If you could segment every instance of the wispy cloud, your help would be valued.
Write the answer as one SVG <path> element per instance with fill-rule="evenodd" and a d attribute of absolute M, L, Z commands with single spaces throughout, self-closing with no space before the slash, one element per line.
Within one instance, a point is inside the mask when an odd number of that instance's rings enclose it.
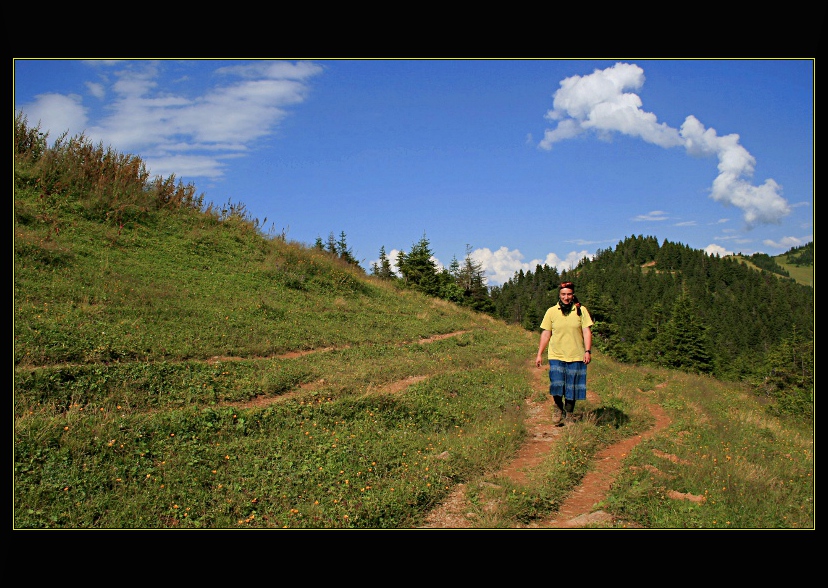
<path fill-rule="evenodd" d="M 83 132 L 92 141 L 114 146 L 122 152 L 140 152 L 151 174 L 214 178 L 223 175 L 225 159 L 242 156 L 254 147 L 256 141 L 271 134 L 288 114 L 288 109 L 306 100 L 309 80 L 323 71 L 321 66 L 306 62 L 261 61 L 217 68 L 214 73 L 219 81 L 199 95 L 191 96 L 158 89 L 158 81 L 163 62 L 142 60 L 138 61 L 89 61 L 100 80 L 85 84 L 91 97 L 99 99 L 110 94 L 115 98 L 107 106 L 107 114 L 90 126 L 89 111 L 79 95 L 40 94 L 32 103 L 20 107 L 30 122 L 51 130 L 50 140 L 65 130 L 72 136 Z"/>
<path fill-rule="evenodd" d="M 747 229 L 759 224 L 776 224 L 791 211 L 790 205 L 781 195 L 781 187 L 772 178 L 757 186 L 750 183 L 755 167 L 755 159 L 739 142 L 739 134 L 719 136 L 713 128 L 707 128 L 693 115 L 688 115 L 679 130 L 657 121 L 656 115 L 642 110 L 642 99 L 634 92 L 642 89 L 645 79 L 643 69 L 634 64 L 618 63 L 608 69 L 594 71 L 591 75 L 569 77 L 560 82 L 560 88 L 554 93 L 553 108 L 547 112 L 546 119 L 557 122 L 555 128 L 547 129 L 538 147 L 549 151 L 554 143 L 572 138 L 586 132 L 592 132 L 603 139 L 619 132 L 665 148 L 684 147 L 688 155 L 698 157 L 717 156 L 719 173 L 710 190 L 710 197 L 718 202 L 741 209 Z"/>
<path fill-rule="evenodd" d="M 802 246 L 812 241 L 813 241 L 813 235 L 809 235 L 802 237 L 783 237 L 780 241 L 764 240 L 763 243 L 766 246 L 776 248 L 788 249 Z"/>
<path fill-rule="evenodd" d="M 661 221 L 668 220 L 668 216 L 666 212 L 662 211 L 653 211 L 642 215 L 638 215 L 630 220 L 637 221 Z"/>

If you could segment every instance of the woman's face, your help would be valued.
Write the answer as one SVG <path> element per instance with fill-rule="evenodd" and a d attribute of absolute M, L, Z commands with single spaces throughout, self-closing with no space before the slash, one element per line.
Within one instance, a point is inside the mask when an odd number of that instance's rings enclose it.
<path fill-rule="evenodd" d="M 559 296 L 561 301 L 565 304 L 570 303 L 574 294 L 574 290 L 569 288 L 562 288 L 559 292 Z"/>

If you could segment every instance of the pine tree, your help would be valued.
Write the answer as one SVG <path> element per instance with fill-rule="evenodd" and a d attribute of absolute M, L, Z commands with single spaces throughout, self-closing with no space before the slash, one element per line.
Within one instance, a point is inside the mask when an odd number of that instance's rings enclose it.
<path fill-rule="evenodd" d="M 341 231 L 339 239 L 335 245 L 335 249 L 338 256 L 349 264 L 358 265 L 358 261 L 354 258 L 352 250 L 347 246 L 346 232 Z"/>
<path fill-rule="evenodd" d="M 455 280 L 459 279 L 460 266 L 458 261 L 455 254 L 449 266 L 449 273 Z"/>
<path fill-rule="evenodd" d="M 464 292 L 464 305 L 481 312 L 494 313 L 495 306 L 491 298 L 486 284 L 485 271 L 481 263 L 473 259 L 471 255 L 472 251 L 472 245 L 466 244 L 466 255 L 462 267 L 460 267 L 456 277 L 457 283 Z"/>
<path fill-rule="evenodd" d="M 669 319 L 660 301 L 656 300 L 651 306 L 648 320 L 641 332 L 637 342 L 634 346 L 630 355 L 632 360 L 653 364 L 658 363 L 658 359 L 662 349 L 667 346 L 666 335 L 666 325 Z"/>
<path fill-rule="evenodd" d="M 594 323 L 592 327 L 593 339 L 593 347 L 609 353 L 620 360 L 627 360 L 630 356 L 629 343 L 620 339 L 615 319 L 615 304 L 609 295 L 598 291 L 597 285 L 593 283 L 588 283 L 585 288 L 585 294 L 582 301 L 580 296 L 579 301 L 585 305 Z"/>
<path fill-rule="evenodd" d="M 795 328 L 792 335 L 775 346 L 767 355 L 764 377 L 760 389 L 767 396 L 776 399 L 775 412 L 793 415 L 809 419 L 813 416 L 815 384 L 814 375 L 814 340 L 803 337 Z"/>
<path fill-rule="evenodd" d="M 457 284 L 456 278 L 449 270 L 445 268 L 437 274 L 437 297 L 450 301 L 456 304 L 464 304 L 464 292 L 461 287 Z"/>
<path fill-rule="evenodd" d="M 414 245 L 408 254 L 402 252 L 398 255 L 397 266 L 406 285 L 434 296 L 438 295 L 439 287 L 437 276 L 437 269 L 428 240 L 425 235 Z"/>
<path fill-rule="evenodd" d="M 396 277 L 391 266 L 390 260 L 388 258 L 384 246 L 381 246 L 379 253 L 379 264 L 375 263 L 372 264 L 372 273 L 381 279 L 388 280 L 392 279 Z"/>
<path fill-rule="evenodd" d="M 703 324 L 697 317 L 698 313 L 692 301 L 687 292 L 683 291 L 674 304 L 670 320 L 666 327 L 664 354 L 661 358 L 661 364 L 667 367 L 698 373 L 704 373 L 712 371 L 713 363 L 705 328 Z"/>

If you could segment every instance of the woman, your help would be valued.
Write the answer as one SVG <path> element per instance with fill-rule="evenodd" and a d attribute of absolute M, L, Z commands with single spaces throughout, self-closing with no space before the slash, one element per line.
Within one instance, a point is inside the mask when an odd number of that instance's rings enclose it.
<path fill-rule="evenodd" d="M 541 323 L 540 342 L 535 362 L 537 367 L 542 368 L 543 352 L 548 346 L 550 393 L 558 409 L 558 426 L 563 426 L 568 416 L 574 412 L 575 401 L 586 399 L 587 366 L 591 360 L 592 329 L 593 321 L 587 309 L 579 303 L 574 293 L 574 283 L 567 281 L 559 285 L 559 303 L 547 310 Z"/>

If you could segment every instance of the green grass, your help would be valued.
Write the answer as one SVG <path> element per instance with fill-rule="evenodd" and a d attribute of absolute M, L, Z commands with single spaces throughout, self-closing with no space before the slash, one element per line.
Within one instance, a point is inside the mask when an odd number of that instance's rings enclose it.
<path fill-rule="evenodd" d="M 15 170 L 14 279 L 14 529 L 413 528 L 460 483 L 468 484 L 471 503 L 484 504 L 486 492 L 503 492 L 505 505 L 495 513 L 480 512 L 480 526 L 509 528 L 551 515 L 593 465 L 592 458 L 604 446 L 647 430 L 654 423 L 645 403 L 657 401 L 674 419 L 670 429 L 635 447 L 603 508 L 627 522 L 651 528 L 808 528 L 814 526 L 814 424 L 774 417 L 748 388 L 682 373 L 619 364 L 599 354 L 591 366 L 589 384 L 601 402 L 578 405 L 590 417 L 570 427 L 526 483 L 518 485 L 494 476 L 515 455 L 525 439 L 525 397 L 547 398 L 535 391 L 528 363 L 536 353 L 537 334 L 369 276 L 327 252 L 263 234 L 243 215 L 147 204 L 141 191 L 130 192 L 130 206 L 118 206 L 118 194 L 81 198 L 52 176 L 25 166 Z M 705 503 L 691 505 L 665 497 L 668 489 L 706 496 Z M 675 454 L 681 461 L 665 463 L 654 450 Z M 424 343 L 420 339 L 444 334 L 453 336 Z"/>
<path fill-rule="evenodd" d="M 769 415 L 744 388 L 711 380 L 672 372 L 666 374 L 668 386 L 648 393 L 652 399 L 666 409 L 674 421 L 668 430 L 636 446 L 628 461 L 628 466 L 615 484 L 606 505 L 611 511 L 649 528 L 734 528 L 801 529 L 814 527 L 814 441 L 812 424 L 783 422 Z M 703 504 L 671 499 L 667 494 L 668 490 L 705 497 Z M 675 456 L 675 460 L 653 458 L 659 455 Z"/>
<path fill-rule="evenodd" d="M 789 273 L 789 274 L 797 283 L 809 286 L 814 288 L 814 266 L 799 266 L 787 263 L 787 253 L 779 256 L 774 257 L 774 261 Z"/>
<path fill-rule="evenodd" d="M 778 255 L 772 258 L 780 267 L 788 272 L 790 278 L 800 284 L 812 287 L 814 287 L 814 266 L 796 266 L 787 262 L 787 254 Z M 735 257 L 742 263 L 761 272 L 760 268 L 750 261 L 750 259 L 742 256 L 736 255 Z"/>

